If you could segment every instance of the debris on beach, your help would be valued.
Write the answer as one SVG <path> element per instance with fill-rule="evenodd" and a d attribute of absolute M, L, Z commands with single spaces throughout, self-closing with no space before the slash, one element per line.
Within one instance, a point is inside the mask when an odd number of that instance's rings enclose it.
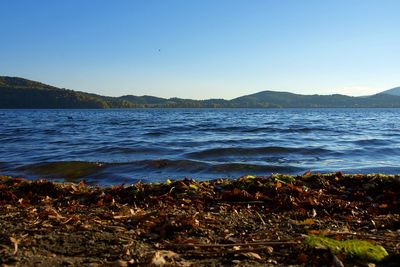
<path fill-rule="evenodd" d="M 400 175 L 363 174 L 351 175 L 341 173 L 321 174 L 308 172 L 301 176 L 294 176 L 275 174 L 268 177 L 246 176 L 236 179 L 220 179 L 208 181 L 180 180 L 168 180 L 164 183 L 137 183 L 128 186 L 98 187 L 84 184 L 59 183 L 43 180 L 30 181 L 25 179 L 0 176 L 0 265 L 37 266 L 79 266 L 83 265 L 100 266 L 210 266 L 230 265 L 245 266 L 273 266 L 278 265 L 311 266 L 396 266 L 400 258 Z"/>

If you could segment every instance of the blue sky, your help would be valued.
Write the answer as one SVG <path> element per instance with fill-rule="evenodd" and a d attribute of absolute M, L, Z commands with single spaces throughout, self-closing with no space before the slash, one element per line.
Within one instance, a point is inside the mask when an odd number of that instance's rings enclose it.
<path fill-rule="evenodd" d="M 244 1 L 223 0 L 158 0 L 127 1 L 75 0 L 62 1 L 46 0 L 2 0 L 0 22 L 0 75 L 19 76 L 66 88 L 114 96 L 129 94 L 140 95 L 174 96 L 199 99 L 210 98 L 230 98 L 263 90 L 287 91 L 305 94 L 322 94 L 341 93 L 351 95 L 366 95 L 400 85 L 400 0 L 337 0 L 333 1 L 307 0 Z"/>

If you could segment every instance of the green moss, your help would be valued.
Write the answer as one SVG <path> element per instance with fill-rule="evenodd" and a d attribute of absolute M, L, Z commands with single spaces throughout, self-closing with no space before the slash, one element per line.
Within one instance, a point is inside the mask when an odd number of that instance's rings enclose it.
<path fill-rule="evenodd" d="M 136 195 L 140 192 L 139 191 L 137 188 L 132 188 L 131 190 L 131 194 Z"/>
<path fill-rule="evenodd" d="M 276 181 L 280 181 L 279 182 L 287 184 L 287 183 L 291 183 L 295 182 L 296 178 L 295 177 L 291 175 L 277 174 L 272 174 L 271 177 L 273 179 Z"/>
<path fill-rule="evenodd" d="M 11 177 L 7 176 L 0 176 L 0 184 L 8 185 L 12 185 L 13 183 L 13 181 Z"/>
<path fill-rule="evenodd" d="M 198 186 L 194 184 L 190 184 L 189 187 L 191 189 L 195 191 L 199 190 L 199 187 Z"/>
<path fill-rule="evenodd" d="M 305 239 L 305 243 L 314 248 L 321 248 L 328 249 L 334 253 L 342 253 L 350 257 L 368 261 L 379 262 L 388 255 L 387 251 L 383 247 L 379 245 L 375 245 L 367 241 L 359 240 L 355 239 L 345 240 L 341 241 L 321 236 L 310 235 Z"/>

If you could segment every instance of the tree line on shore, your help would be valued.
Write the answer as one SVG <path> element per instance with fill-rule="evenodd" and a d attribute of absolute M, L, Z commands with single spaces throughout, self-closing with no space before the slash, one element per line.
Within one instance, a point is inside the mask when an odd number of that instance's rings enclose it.
<path fill-rule="evenodd" d="M 55 87 L 38 82 L 16 77 L 0 76 L 0 108 L 98 108 L 102 109 L 107 108 L 396 108 L 400 107 L 400 96 L 398 88 L 391 89 L 374 95 L 362 97 L 353 97 L 339 94 L 327 95 L 303 95 L 285 92 L 265 91 L 228 100 L 222 99 L 213 99 L 199 100 L 176 98 L 163 98 L 152 96 L 140 96 L 128 95 L 117 97 L 111 97 L 88 93 L 62 88 Z"/>

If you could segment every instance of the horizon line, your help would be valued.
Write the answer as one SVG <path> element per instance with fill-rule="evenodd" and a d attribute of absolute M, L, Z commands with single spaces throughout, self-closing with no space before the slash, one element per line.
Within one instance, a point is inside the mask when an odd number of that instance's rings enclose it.
<path fill-rule="evenodd" d="M 214 97 L 208 98 L 189 98 L 185 97 L 173 96 L 166 97 L 148 94 L 131 94 L 129 93 L 116 96 L 103 94 L 95 92 L 84 91 L 80 89 L 74 89 L 65 87 L 61 87 L 49 83 L 27 78 L 16 76 L 0 75 L 0 78 L 4 77 L 5 78 L 14 78 L 21 79 L 42 84 L 60 89 L 69 90 L 90 94 L 95 94 L 100 96 L 109 97 L 113 97 L 117 98 L 127 96 L 146 97 L 153 97 L 167 99 L 172 99 L 195 100 L 201 101 L 206 100 L 224 100 L 229 101 L 233 100 L 237 98 L 251 95 L 259 93 L 266 92 L 286 93 L 304 96 L 311 96 L 315 95 L 322 96 L 326 96 L 339 95 L 351 97 L 365 97 L 374 95 L 379 94 L 392 89 L 400 88 L 400 86 L 396 86 L 388 89 L 377 89 L 377 92 L 370 94 L 350 95 L 342 93 L 337 92 L 324 94 L 312 93 L 307 94 L 303 93 L 298 93 L 285 90 L 280 90 L 264 89 L 266 90 L 261 89 L 252 93 L 246 93 L 242 95 L 237 96 L 233 98 Z"/>

